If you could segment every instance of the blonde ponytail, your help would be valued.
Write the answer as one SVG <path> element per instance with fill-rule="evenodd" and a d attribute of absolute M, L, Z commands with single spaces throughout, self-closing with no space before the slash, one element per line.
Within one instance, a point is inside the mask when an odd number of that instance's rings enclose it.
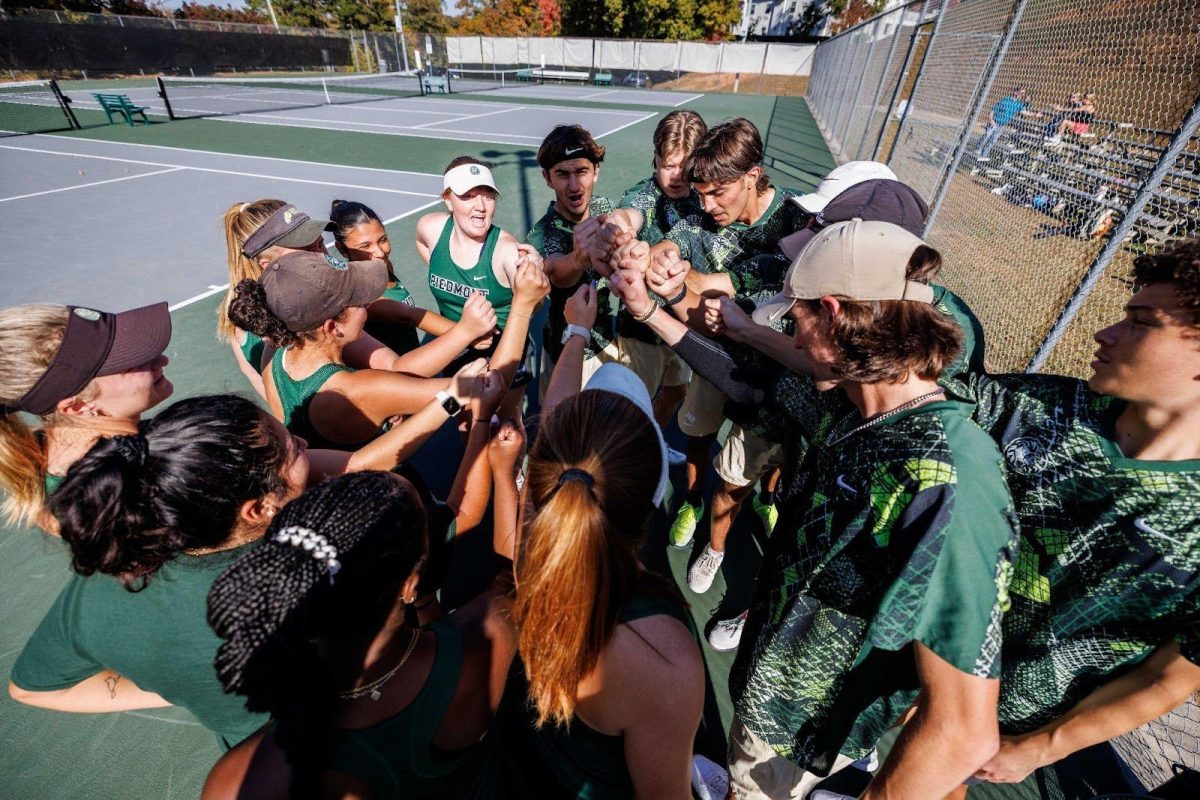
<path fill-rule="evenodd" d="M 49 367 L 61 346 L 69 315 L 65 305 L 35 304 L 0 310 L 0 405 L 11 406 L 21 399 L 37 382 Z M 0 486 L 5 493 L 2 509 L 7 523 L 14 526 L 25 526 L 36 521 L 44 506 L 46 462 L 45 451 L 34 430 L 28 426 L 19 412 L 6 407 L 0 411 Z M 55 413 L 43 418 L 43 426 L 51 425 Z"/>
<path fill-rule="evenodd" d="M 270 247 L 256 258 L 248 258 L 242 252 L 242 248 L 251 235 L 261 227 L 271 215 L 287 204 L 283 201 L 274 199 L 264 199 L 248 203 L 235 203 L 223 214 L 222 223 L 226 244 L 229 285 L 225 299 L 218 308 L 217 338 L 223 341 L 232 340 L 237 329 L 228 317 L 228 306 L 233 301 L 235 288 L 243 279 L 258 280 L 262 271 L 258 258 L 272 259 L 279 254 L 280 248 Z"/>

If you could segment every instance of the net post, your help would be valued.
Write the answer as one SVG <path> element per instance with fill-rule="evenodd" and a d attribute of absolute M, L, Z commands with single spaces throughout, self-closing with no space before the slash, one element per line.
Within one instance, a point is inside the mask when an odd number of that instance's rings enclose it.
<path fill-rule="evenodd" d="M 76 118 L 70 105 L 71 100 L 62 94 L 56 80 L 49 80 L 50 87 L 66 117 L 71 128 L 75 130 L 81 129 L 81 126 Z"/>
<path fill-rule="evenodd" d="M 158 92 L 159 97 L 163 100 L 165 106 L 169 117 L 173 121 L 177 119 L 172 108 L 162 76 L 156 78 L 159 91 Z"/>

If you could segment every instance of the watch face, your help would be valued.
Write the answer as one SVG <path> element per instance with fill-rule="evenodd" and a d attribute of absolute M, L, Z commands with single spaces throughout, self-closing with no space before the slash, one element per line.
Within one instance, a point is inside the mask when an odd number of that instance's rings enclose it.
<path fill-rule="evenodd" d="M 447 397 L 442 402 L 442 406 L 449 416 L 453 416 L 459 413 L 463 406 L 453 397 Z"/>

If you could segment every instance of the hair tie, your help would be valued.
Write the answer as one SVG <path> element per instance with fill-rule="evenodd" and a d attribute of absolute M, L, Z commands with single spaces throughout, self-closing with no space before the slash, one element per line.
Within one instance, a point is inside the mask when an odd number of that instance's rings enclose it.
<path fill-rule="evenodd" d="M 144 465 L 149 454 L 149 444 L 147 439 L 139 434 L 118 436 L 111 439 L 121 457 L 129 464 L 140 467 Z"/>
<path fill-rule="evenodd" d="M 299 526 L 289 526 L 280 530 L 273 538 L 275 542 L 301 548 L 309 553 L 317 561 L 325 565 L 331 586 L 334 582 L 334 577 L 341 567 L 340 563 L 337 559 L 338 551 L 324 536 L 310 529 Z"/>
<path fill-rule="evenodd" d="M 578 481 L 584 484 L 590 491 L 594 489 L 595 483 L 594 477 L 588 471 L 578 468 L 568 468 L 561 473 L 557 482 L 556 489 L 562 487 L 565 482 L 570 481 Z"/>

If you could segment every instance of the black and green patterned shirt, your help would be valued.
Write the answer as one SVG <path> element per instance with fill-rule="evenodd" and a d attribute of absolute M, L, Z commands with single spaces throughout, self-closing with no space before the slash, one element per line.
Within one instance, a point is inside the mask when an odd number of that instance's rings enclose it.
<path fill-rule="evenodd" d="M 916 698 L 920 687 L 911 645 L 918 640 L 963 673 L 992 679 L 1000 675 L 1001 616 L 1005 607 L 1017 530 L 996 444 L 968 419 L 964 405 L 943 400 L 919 407 L 838 440 L 862 421 L 858 414 L 825 414 L 799 473 L 804 476 L 801 490 L 781 503 L 781 516 L 767 545 L 740 648 L 729 681 L 737 718 L 781 756 L 816 774 L 827 774 L 839 752 L 853 758 L 863 757 Z"/>
<path fill-rule="evenodd" d="M 808 214 L 789 199 L 797 195 L 794 191 L 776 187 L 774 196 L 767 208 L 757 221 L 749 225 L 737 222 L 718 229 L 708 216 L 698 220 L 684 219 L 670 230 L 666 237 L 679 248 L 681 259 L 689 261 L 692 267 L 702 273 L 732 272 L 741 264 L 757 256 L 763 255 L 783 257 L 778 250 L 778 243 L 780 239 L 802 228 L 807 224 Z M 747 287 L 746 294 L 755 291 L 755 287 Z"/>
<path fill-rule="evenodd" d="M 597 318 L 592 330 L 591 342 L 585 347 L 585 358 L 592 357 L 610 343 L 615 336 L 613 306 L 607 278 L 599 277 L 590 267 L 581 274 L 577 283 L 569 287 L 552 287 L 550 295 L 549 319 L 543 330 L 543 347 L 555 362 L 562 349 L 561 337 L 566 327 L 564 312 L 566 302 L 585 281 L 595 281 L 597 292 Z M 552 201 L 545 214 L 526 235 L 526 242 L 535 248 L 544 259 L 573 252 L 574 247 L 574 231 L 576 223 L 569 221 L 556 210 Z M 588 205 L 588 218 L 612 212 L 616 206 L 605 197 L 593 196 Z"/>
<path fill-rule="evenodd" d="M 628 190 L 617 204 L 618 208 L 634 208 L 643 214 L 643 226 L 638 235 L 639 239 L 653 245 L 660 243 L 673 228 L 684 221 L 697 226 L 703 226 L 707 218 L 697 194 L 692 190 L 685 198 L 673 199 L 665 194 L 652 176 L 636 184 Z"/>
<path fill-rule="evenodd" d="M 1021 542 L 1011 587 L 1012 611 L 1004 617 L 1003 671 L 999 713 L 1002 731 L 1013 735 L 1033 730 L 1061 716 L 1097 688 L 1144 660 L 1157 646 L 1174 639 L 1186 659 L 1200 665 L 1200 461 L 1145 461 L 1124 457 L 1114 440 L 1114 425 L 1124 402 L 1090 391 L 1083 381 L 1066 377 L 1018 374 L 989 377 L 972 375 L 945 382 L 953 393 L 976 403 L 974 418 L 1001 446 L 1021 528 Z"/>

